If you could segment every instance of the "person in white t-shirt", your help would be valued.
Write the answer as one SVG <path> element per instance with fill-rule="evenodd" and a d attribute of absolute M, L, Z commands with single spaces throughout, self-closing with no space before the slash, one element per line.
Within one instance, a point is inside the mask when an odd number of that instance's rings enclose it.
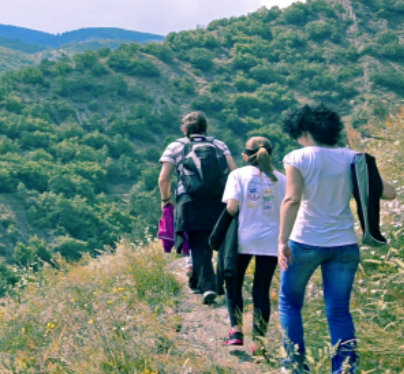
<path fill-rule="evenodd" d="M 308 282 L 315 270 L 320 266 L 322 272 L 326 313 L 330 328 L 332 345 L 336 348 L 332 361 L 332 373 L 355 373 L 357 361 L 355 329 L 350 311 L 350 297 L 353 283 L 360 259 L 360 255 L 357 237 L 354 230 L 354 220 L 350 207 L 350 201 L 353 194 L 353 184 L 351 174 L 351 166 L 356 152 L 337 146 L 343 126 L 338 114 L 323 105 L 312 108 L 307 105 L 286 116 L 283 130 L 304 147 L 289 153 L 284 159 L 287 182 L 286 196 L 282 203 L 278 255 L 281 268 L 281 284 L 279 304 L 281 325 L 286 336 L 284 343 L 288 356 L 282 363 L 283 372 L 294 373 L 307 372 L 308 367 L 305 361 L 304 333 L 301 312 L 303 306 L 305 290 Z M 391 184 L 383 180 L 384 189 L 382 198 L 389 199 L 395 198 L 395 191 Z"/>
<path fill-rule="evenodd" d="M 230 172 L 223 197 L 223 202 L 227 203 L 227 211 L 234 216 L 239 212 L 237 273 L 226 286 L 232 288 L 232 298 L 227 297 L 227 301 L 231 325 L 230 337 L 224 341 L 226 345 L 243 345 L 242 321 L 243 305 L 242 289 L 246 270 L 253 256 L 255 257 L 255 271 L 252 292 L 254 308 L 253 329 L 254 343 L 252 349 L 253 354 L 261 351 L 262 345 L 261 338 L 265 336 L 270 316 L 270 307 L 269 290 L 273 275 L 277 265 L 277 239 L 279 234 L 280 206 L 285 194 L 286 182 L 285 176 L 274 169 L 271 162 L 272 156 L 272 145 L 268 139 L 261 137 L 253 137 L 247 143 L 243 156 L 248 166 Z"/>

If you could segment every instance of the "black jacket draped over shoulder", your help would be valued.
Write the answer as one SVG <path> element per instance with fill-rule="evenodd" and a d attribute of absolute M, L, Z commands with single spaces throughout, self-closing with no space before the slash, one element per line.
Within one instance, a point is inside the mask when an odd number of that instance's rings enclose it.
<path fill-rule="evenodd" d="M 362 243 L 374 247 L 384 246 L 387 242 L 381 233 L 380 228 L 380 202 L 383 192 L 383 181 L 378 170 L 375 158 L 367 153 L 360 153 L 356 155 L 352 165 L 352 172 L 354 191 L 354 195 L 357 205 L 358 214 L 363 234 Z"/>
<path fill-rule="evenodd" d="M 214 227 L 225 207 L 225 205 L 221 200 L 221 196 L 216 198 L 196 198 L 186 193 L 177 196 L 176 200 L 175 215 L 175 230 L 176 236 L 175 245 L 176 249 L 180 248 L 187 232 L 196 231 L 212 231 Z"/>
<path fill-rule="evenodd" d="M 224 283 L 236 274 L 237 270 L 238 248 L 238 214 L 234 217 L 230 215 L 226 208 L 222 213 L 214 228 L 209 241 L 210 245 L 214 250 L 219 251 L 217 266 L 217 292 L 220 296 L 224 294 Z M 232 292 L 229 288 L 227 293 Z M 229 293 L 228 297 L 233 297 Z"/>

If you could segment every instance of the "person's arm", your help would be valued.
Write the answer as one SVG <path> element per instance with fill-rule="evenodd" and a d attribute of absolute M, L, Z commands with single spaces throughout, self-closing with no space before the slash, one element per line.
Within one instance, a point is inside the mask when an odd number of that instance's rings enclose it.
<path fill-rule="evenodd" d="M 385 200 L 394 200 L 396 197 L 397 196 L 396 191 L 393 185 L 389 182 L 383 179 L 383 192 L 381 198 Z"/>
<path fill-rule="evenodd" d="M 231 171 L 235 170 L 236 168 L 237 170 L 237 167 L 232 156 L 231 155 L 227 155 L 226 157 L 225 155 L 227 163 L 230 170 Z"/>
<path fill-rule="evenodd" d="M 162 204 L 161 203 L 162 210 L 165 206 L 170 205 L 174 205 L 174 204 L 171 198 L 171 179 L 175 168 L 174 164 L 167 162 L 162 163 L 162 167 L 159 178 L 158 182 L 161 196 Z"/>
<path fill-rule="evenodd" d="M 227 210 L 230 215 L 234 217 L 238 212 L 239 210 L 239 201 L 235 199 L 231 198 L 229 198 L 227 204 Z"/>
<path fill-rule="evenodd" d="M 280 265 L 285 272 L 288 268 L 288 265 L 292 263 L 291 252 L 288 243 L 289 238 L 296 220 L 297 214 L 300 207 L 304 183 L 300 171 L 296 168 L 286 163 L 285 168 L 287 181 L 285 197 L 281 205 L 280 218 L 280 230 L 278 242 L 278 259 Z"/>

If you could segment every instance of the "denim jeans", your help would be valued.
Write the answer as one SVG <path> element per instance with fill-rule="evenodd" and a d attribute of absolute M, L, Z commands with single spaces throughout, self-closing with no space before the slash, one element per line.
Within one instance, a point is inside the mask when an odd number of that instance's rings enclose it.
<path fill-rule="evenodd" d="M 303 305 L 306 286 L 310 278 L 316 269 L 321 266 L 326 311 L 331 337 L 332 344 L 336 349 L 332 362 L 332 374 L 342 373 L 342 367 L 346 364 L 353 366 L 347 373 L 354 373 L 357 361 L 355 330 L 350 310 L 350 299 L 352 287 L 360 259 L 359 246 L 355 244 L 336 247 L 315 247 L 290 241 L 289 246 L 292 253 L 292 262 L 287 271 L 281 271 L 281 285 L 279 303 L 281 324 L 285 334 L 284 344 L 288 355 L 288 363 L 294 363 L 303 369 L 305 358 L 305 352 L 304 333 L 301 312 Z"/>

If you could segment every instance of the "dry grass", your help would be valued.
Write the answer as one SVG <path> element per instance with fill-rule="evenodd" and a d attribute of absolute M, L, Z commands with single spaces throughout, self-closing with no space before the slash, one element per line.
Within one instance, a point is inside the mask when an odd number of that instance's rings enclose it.
<path fill-rule="evenodd" d="M 23 283 L 13 296 L 2 300 L 0 336 L 0 373 L 45 373 L 49 374 L 64 373 L 98 374 L 103 373 L 172 373 L 199 372 L 197 368 L 203 367 L 205 373 L 225 373 L 189 351 L 181 350 L 176 331 L 180 322 L 175 312 L 179 286 L 173 276 L 166 271 L 166 262 L 158 245 L 151 242 L 142 247 L 126 243 L 119 243 L 116 254 L 106 254 L 97 259 L 86 259 L 77 265 L 62 264 L 63 270 L 59 271 L 48 269 L 37 275 L 27 273 Z"/>

